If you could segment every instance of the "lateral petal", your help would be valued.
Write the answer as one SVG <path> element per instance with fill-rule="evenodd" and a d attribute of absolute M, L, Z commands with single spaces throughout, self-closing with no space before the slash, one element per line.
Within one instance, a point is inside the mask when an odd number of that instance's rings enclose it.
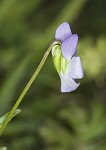
<path fill-rule="evenodd" d="M 61 48 L 63 56 L 65 57 L 68 62 L 71 58 L 76 52 L 76 48 L 78 39 L 78 35 L 77 34 L 73 34 L 73 35 L 69 37 L 62 43 Z"/>
<path fill-rule="evenodd" d="M 80 57 L 72 57 L 72 58 L 68 64 L 67 65 L 66 74 L 70 77 L 74 79 L 79 79 L 84 77 L 84 75 L 81 62 Z"/>

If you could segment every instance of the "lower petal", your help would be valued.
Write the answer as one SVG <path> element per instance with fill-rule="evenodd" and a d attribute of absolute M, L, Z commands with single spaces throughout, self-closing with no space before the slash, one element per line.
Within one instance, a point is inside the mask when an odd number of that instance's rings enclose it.
<path fill-rule="evenodd" d="M 63 74 L 63 73 L 60 74 L 61 82 L 61 92 L 65 93 L 66 92 L 71 92 L 77 89 L 80 84 L 81 83 L 76 83 L 73 79 L 68 76 Z"/>

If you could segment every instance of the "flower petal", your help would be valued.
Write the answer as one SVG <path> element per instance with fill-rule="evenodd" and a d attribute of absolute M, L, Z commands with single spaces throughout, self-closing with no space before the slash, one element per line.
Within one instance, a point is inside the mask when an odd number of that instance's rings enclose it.
<path fill-rule="evenodd" d="M 66 22 L 62 23 L 57 29 L 55 35 L 55 39 L 61 41 L 62 42 L 67 38 L 72 35 L 72 34 L 69 24 Z"/>
<path fill-rule="evenodd" d="M 63 74 L 63 73 L 60 74 L 61 82 L 61 92 L 71 92 L 77 89 L 80 84 L 81 83 L 76 83 L 73 79 L 68 76 Z"/>
<path fill-rule="evenodd" d="M 78 35 L 77 34 L 73 34 L 72 36 L 68 38 L 62 43 L 61 48 L 63 56 L 65 57 L 68 62 L 72 56 L 76 53 L 76 48 L 78 39 Z"/>
<path fill-rule="evenodd" d="M 67 67 L 66 74 L 70 77 L 74 79 L 79 79 L 84 77 L 83 71 L 81 63 L 80 57 L 72 57 L 72 58 L 68 64 Z"/>

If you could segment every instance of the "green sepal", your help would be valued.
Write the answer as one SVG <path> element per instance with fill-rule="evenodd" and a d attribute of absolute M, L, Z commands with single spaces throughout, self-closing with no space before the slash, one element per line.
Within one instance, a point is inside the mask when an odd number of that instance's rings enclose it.
<path fill-rule="evenodd" d="M 59 75 L 62 70 L 63 74 L 66 72 L 67 65 L 67 61 L 63 56 L 62 54 L 60 45 L 55 45 L 52 49 L 53 62 L 56 69 Z"/>
<path fill-rule="evenodd" d="M 53 62 L 57 72 L 59 73 L 57 74 L 60 74 L 61 68 L 61 57 L 62 53 L 61 52 L 60 45 L 56 45 L 54 46 L 53 46 L 52 50 Z"/>
<path fill-rule="evenodd" d="M 61 69 L 63 73 L 64 74 L 65 74 L 67 66 L 67 61 L 62 55 L 61 57 Z"/>

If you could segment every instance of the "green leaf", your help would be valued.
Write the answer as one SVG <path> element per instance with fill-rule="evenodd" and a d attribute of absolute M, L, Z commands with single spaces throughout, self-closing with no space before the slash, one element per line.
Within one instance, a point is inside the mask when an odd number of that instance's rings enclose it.
<path fill-rule="evenodd" d="M 6 147 L 2 147 L 1 149 L 0 147 L 0 150 L 7 150 L 7 148 Z"/>
<path fill-rule="evenodd" d="M 0 128 L 1 128 L 7 117 L 9 113 L 10 112 L 7 113 L 1 117 L 0 118 Z M 17 109 L 13 115 L 12 118 L 14 117 L 22 111 L 19 109 Z"/>

